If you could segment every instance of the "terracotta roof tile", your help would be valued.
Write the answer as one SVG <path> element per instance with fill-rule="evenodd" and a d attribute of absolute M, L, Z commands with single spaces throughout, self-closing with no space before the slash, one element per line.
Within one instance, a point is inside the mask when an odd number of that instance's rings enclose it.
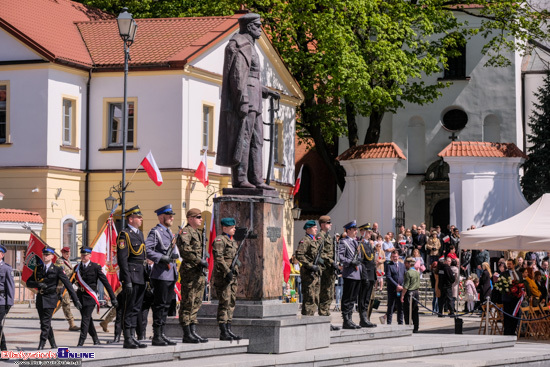
<path fill-rule="evenodd" d="M 220 36 L 237 27 L 240 14 L 236 16 L 217 17 L 183 18 L 135 19 L 138 26 L 134 44 L 130 48 L 130 65 L 144 65 L 167 64 L 171 62 L 178 62 L 189 61 L 190 56 L 196 56 L 197 52 Z M 96 67 L 107 67 L 120 66 L 124 64 L 123 44 L 118 32 L 116 20 L 100 21 L 78 22 L 77 26 L 80 31 Z"/>
<path fill-rule="evenodd" d="M 506 157 L 510 158 L 515 157 L 528 158 L 514 143 L 503 143 L 481 142 L 473 142 L 467 141 L 457 142 L 455 141 L 450 144 L 439 153 L 438 156 L 443 157 Z"/>
<path fill-rule="evenodd" d="M 388 158 L 395 158 L 406 159 L 402 151 L 395 143 L 391 142 L 392 143 L 379 143 L 362 145 L 350 148 L 338 156 L 337 160 L 344 161 L 342 160 L 363 159 Z"/>
<path fill-rule="evenodd" d="M 33 212 L 16 209 L 0 209 L 0 222 L 19 222 L 23 223 L 27 222 L 32 223 L 45 223 L 41 217 L 38 212 Z"/>
<path fill-rule="evenodd" d="M 41 53 L 45 57 L 51 61 L 55 60 L 68 62 L 84 66 L 91 66 L 92 60 L 80 35 L 79 31 L 73 22 L 113 18 L 113 16 L 94 8 L 88 7 L 82 4 L 66 0 L 0 0 L 0 26 L 25 43 Z"/>

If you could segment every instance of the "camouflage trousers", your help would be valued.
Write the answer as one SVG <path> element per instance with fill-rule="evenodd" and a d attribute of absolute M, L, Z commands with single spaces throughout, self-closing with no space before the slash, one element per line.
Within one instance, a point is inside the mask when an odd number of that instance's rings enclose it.
<path fill-rule="evenodd" d="M 302 287 L 302 308 L 301 315 L 313 316 L 319 307 L 320 276 L 319 275 L 306 270 L 302 267 L 301 271 Z"/>
<path fill-rule="evenodd" d="M 331 304 L 334 299 L 335 281 L 336 277 L 333 268 L 328 268 L 330 269 L 323 270 L 321 275 L 320 282 L 319 299 L 319 303 L 318 312 L 320 316 L 330 316 L 330 308 Z"/>
<path fill-rule="evenodd" d="M 214 286 L 216 292 L 216 296 L 218 300 L 218 304 L 217 319 L 218 323 L 231 323 L 236 301 L 236 294 L 238 285 L 237 280 L 237 276 L 234 276 L 231 282 L 227 282 L 224 278 L 220 279 L 216 279 Z"/>
<path fill-rule="evenodd" d="M 181 273 L 181 278 L 180 282 L 181 286 L 181 299 L 179 311 L 179 319 L 180 325 L 184 325 L 197 324 L 197 315 L 202 303 L 205 287 L 205 277 L 201 271 L 191 269 Z"/>
<path fill-rule="evenodd" d="M 74 316 L 72 315 L 70 303 L 70 297 L 68 292 L 67 292 L 62 296 L 61 301 L 61 303 L 63 311 L 65 318 L 69 321 L 73 320 L 74 322 Z"/>

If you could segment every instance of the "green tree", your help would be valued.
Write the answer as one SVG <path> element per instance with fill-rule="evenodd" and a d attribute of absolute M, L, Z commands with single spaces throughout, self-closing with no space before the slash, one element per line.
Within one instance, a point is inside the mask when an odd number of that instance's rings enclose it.
<path fill-rule="evenodd" d="M 545 193 L 550 193 L 550 88 L 550 73 L 547 74 L 542 85 L 535 94 L 539 102 L 534 104 L 535 108 L 530 117 L 529 127 L 531 128 L 531 132 L 528 136 L 528 141 L 531 145 L 528 149 L 528 159 L 523 163 L 524 175 L 521 180 L 524 195 L 530 204 L 532 203 Z"/>
<path fill-rule="evenodd" d="M 345 172 L 336 160 L 337 152 L 333 145 L 338 137 L 347 136 L 350 146 L 378 142 L 384 113 L 394 112 L 406 103 L 427 104 L 433 102 L 450 83 L 426 84 L 421 77 L 443 71 L 449 57 L 456 56 L 458 45 L 475 35 L 481 35 L 488 40 L 483 52 L 490 56 L 488 64 L 492 66 L 505 66 L 511 62 L 505 56 L 512 50 L 524 47 L 528 40 L 548 37 L 542 30 L 548 14 L 546 10 L 538 10 L 526 1 L 507 0 L 495 2 L 488 0 L 457 2 L 438 0 L 251 0 L 244 3 L 240 0 L 142 0 L 82 0 L 82 2 L 117 14 L 124 5 L 137 17 L 228 15 L 244 7 L 260 14 L 269 37 L 304 92 L 305 99 L 298 112 L 297 127 L 298 136 L 314 142 L 316 150 L 333 174 L 340 188 L 345 184 Z M 481 27 L 473 29 L 457 17 L 457 13 L 466 13 L 481 19 Z M 365 136 L 360 140 L 356 119 L 357 114 L 369 117 L 369 125 Z"/>

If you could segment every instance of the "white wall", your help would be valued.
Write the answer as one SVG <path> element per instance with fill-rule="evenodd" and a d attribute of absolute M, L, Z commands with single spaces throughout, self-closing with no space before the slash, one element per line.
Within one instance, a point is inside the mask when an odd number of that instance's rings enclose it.
<path fill-rule="evenodd" d="M 0 30 L 0 61 L 40 60 L 42 58 L 40 56 L 9 34 L 3 30 Z"/>

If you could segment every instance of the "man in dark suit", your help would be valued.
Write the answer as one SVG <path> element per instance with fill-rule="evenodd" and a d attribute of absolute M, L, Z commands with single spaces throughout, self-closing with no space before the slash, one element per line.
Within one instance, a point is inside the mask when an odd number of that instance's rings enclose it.
<path fill-rule="evenodd" d="M 387 280 L 387 287 L 388 303 L 386 315 L 388 325 L 392 324 L 392 317 L 395 307 L 397 307 L 397 320 L 399 325 L 403 324 L 403 305 L 401 301 L 401 293 L 403 288 L 405 269 L 404 264 L 398 261 L 399 255 L 398 251 L 394 250 L 391 254 L 390 261 L 385 263 L 385 272 Z"/>
<path fill-rule="evenodd" d="M 154 264 L 155 263 L 147 258 L 145 266 L 146 280 L 145 289 L 145 293 L 140 313 L 138 315 L 138 321 L 136 330 L 138 338 L 138 340 L 146 340 L 146 332 L 148 316 L 150 310 L 154 302 L 154 292 L 152 284 L 150 277 Z"/>
<path fill-rule="evenodd" d="M 174 287 L 177 280 L 178 280 L 177 267 L 174 261 L 179 258 L 179 253 L 174 241 L 174 236 L 170 229 L 172 225 L 175 212 L 173 212 L 171 204 L 159 208 L 155 212 L 158 217 L 159 223 L 151 229 L 145 243 L 146 243 L 147 258 L 154 261 L 155 265 L 150 276 L 154 290 L 153 319 L 153 336 L 152 345 L 159 346 L 176 345 L 176 343 L 167 338 L 164 333 L 164 329 L 169 308 L 172 300 L 175 296 Z"/>
<path fill-rule="evenodd" d="M 92 248 L 83 247 L 80 252 L 81 254 L 81 261 L 75 268 L 76 281 L 78 285 L 77 295 L 82 307 L 80 311 L 82 320 L 81 321 L 80 337 L 77 346 L 83 346 L 88 332 L 92 338 L 94 345 L 99 345 L 100 343 L 92 318 L 92 313 L 95 307 L 99 310 L 98 287 L 98 279 L 103 285 L 109 294 L 113 307 L 118 307 L 118 302 L 114 293 L 100 265 L 90 261 Z"/>
<path fill-rule="evenodd" d="M 123 347 L 128 349 L 145 348 L 145 344 L 139 342 L 135 337 L 134 333 L 137 326 L 138 315 L 141 311 L 145 289 L 145 275 L 144 262 L 146 258 L 145 240 L 143 234 L 139 228 L 143 222 L 142 214 L 138 205 L 125 212 L 127 223 L 126 228 L 120 232 L 117 241 L 117 257 L 118 265 L 120 270 L 119 277 L 123 287 L 124 296 L 123 314 L 123 328 L 124 342 Z"/>
<path fill-rule="evenodd" d="M 36 300 L 36 306 L 40 321 L 41 330 L 38 350 L 43 350 L 47 339 L 49 341 L 52 349 L 57 348 L 54 337 L 53 330 L 51 327 L 51 321 L 53 313 L 57 305 L 58 299 L 56 288 L 59 281 L 61 281 L 67 290 L 75 306 L 78 310 L 82 310 L 82 305 L 78 299 L 72 285 L 60 266 L 53 264 L 54 252 L 53 248 L 44 248 L 42 255 L 43 263 L 36 266 L 34 271 L 27 281 L 27 287 L 32 288 L 37 288 L 38 292 Z"/>
<path fill-rule="evenodd" d="M 508 259 L 506 263 L 507 270 L 499 275 L 509 279 L 511 284 L 513 281 L 522 282 L 521 274 L 515 271 L 515 264 L 513 259 Z M 515 308 L 519 300 L 519 299 L 515 297 L 504 292 L 502 295 L 502 299 L 504 312 L 509 314 L 513 314 Z M 510 317 L 504 314 L 504 322 L 503 320 L 504 329 L 503 331 L 504 335 L 516 335 L 516 332 L 518 320 L 512 317 Z"/>
<path fill-rule="evenodd" d="M 14 283 L 13 270 L 10 265 L 3 261 L 4 256 L 7 251 L 6 247 L 0 244 L 0 334 L 1 332 L 0 350 L 7 351 L 5 336 L 3 330 L 4 320 L 14 303 L 15 287 Z"/>
<path fill-rule="evenodd" d="M 368 228 L 369 230 L 371 226 L 367 223 L 359 227 L 362 239 L 359 244 L 361 253 L 361 281 L 358 304 L 359 305 L 360 325 L 362 327 L 375 327 L 378 325 L 371 323 L 368 312 L 369 304 L 371 301 L 372 292 L 376 281 L 376 262 L 375 253 L 370 236 L 366 236 Z"/>

